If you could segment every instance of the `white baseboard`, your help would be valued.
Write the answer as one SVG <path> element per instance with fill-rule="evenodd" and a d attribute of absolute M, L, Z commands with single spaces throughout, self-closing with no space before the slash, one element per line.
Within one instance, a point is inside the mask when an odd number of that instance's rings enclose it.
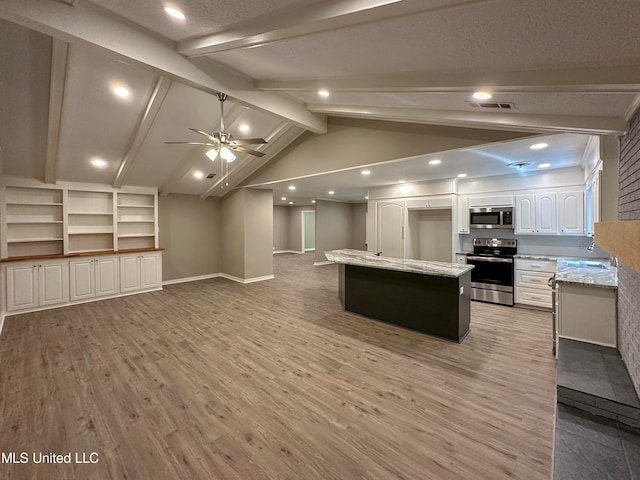
<path fill-rule="evenodd" d="M 4 313 L 0 313 L 0 335 L 1 337 L 3 326 L 4 326 L 4 322 L 6 314 Z"/>
<path fill-rule="evenodd" d="M 240 283 L 247 284 L 266 280 L 275 279 L 274 275 L 268 275 L 259 277 L 255 277 L 247 279 L 242 279 L 242 278 L 223 273 L 222 272 L 219 276 L 226 279 Z"/>
<path fill-rule="evenodd" d="M 314 262 L 313 266 L 320 266 L 333 264 L 335 262 L 328 261 L 324 261 L 322 262 Z"/>
<path fill-rule="evenodd" d="M 304 253 L 313 252 L 315 251 L 315 248 L 311 248 L 307 249 L 304 249 Z"/>
<path fill-rule="evenodd" d="M 163 281 L 163 285 L 169 285 L 189 282 L 203 280 L 220 277 L 222 275 L 219 273 L 215 273 L 213 274 L 209 274 L 197 276 L 187 277 L 182 278 Z"/>
<path fill-rule="evenodd" d="M 275 254 L 291 253 L 294 254 L 302 254 L 306 253 L 302 251 L 288 250 L 277 250 L 272 252 Z"/>

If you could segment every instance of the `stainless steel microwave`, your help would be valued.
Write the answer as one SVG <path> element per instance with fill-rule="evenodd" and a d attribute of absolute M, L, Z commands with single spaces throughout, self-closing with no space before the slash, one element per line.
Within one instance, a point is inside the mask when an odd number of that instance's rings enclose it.
<path fill-rule="evenodd" d="M 513 229 L 513 207 L 479 207 L 470 209 L 470 228 L 496 228 Z"/>

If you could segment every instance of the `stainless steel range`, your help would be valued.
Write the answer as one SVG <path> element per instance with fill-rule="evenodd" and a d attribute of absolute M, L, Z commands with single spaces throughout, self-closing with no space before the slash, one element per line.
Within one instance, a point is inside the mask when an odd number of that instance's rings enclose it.
<path fill-rule="evenodd" d="M 471 299 L 510 306 L 514 306 L 514 256 L 517 252 L 517 240 L 513 239 L 485 238 L 473 238 L 473 254 L 467 256 L 467 263 L 475 266 L 471 271 Z"/>

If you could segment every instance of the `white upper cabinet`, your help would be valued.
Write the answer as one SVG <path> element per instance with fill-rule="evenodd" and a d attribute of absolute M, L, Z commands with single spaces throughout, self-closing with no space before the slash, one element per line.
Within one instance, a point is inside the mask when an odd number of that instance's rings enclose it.
<path fill-rule="evenodd" d="M 556 194 L 554 193 L 548 193 L 544 194 L 535 194 L 536 210 L 536 233 L 541 234 L 553 234 L 557 233 Z"/>
<path fill-rule="evenodd" d="M 584 212 L 584 192 L 581 191 L 565 192 L 557 194 L 558 204 L 558 223 L 559 233 L 571 235 L 582 235 L 586 233 L 585 229 Z"/>
<path fill-rule="evenodd" d="M 469 196 L 458 196 L 457 201 L 457 229 L 459 234 L 469 234 Z"/>
<path fill-rule="evenodd" d="M 516 195 L 515 230 L 515 234 L 531 234 L 535 233 L 536 226 L 535 225 L 535 195 Z"/>

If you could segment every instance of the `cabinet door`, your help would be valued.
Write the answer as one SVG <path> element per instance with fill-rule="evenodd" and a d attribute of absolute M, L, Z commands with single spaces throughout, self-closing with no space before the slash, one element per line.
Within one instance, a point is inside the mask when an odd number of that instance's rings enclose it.
<path fill-rule="evenodd" d="M 399 258 L 403 258 L 404 254 L 404 202 L 380 202 L 378 219 L 379 223 L 378 248 L 384 256 Z"/>
<path fill-rule="evenodd" d="M 534 195 L 518 195 L 516 198 L 516 210 L 515 215 L 516 229 L 515 233 L 535 233 L 536 226 L 535 223 L 535 199 Z"/>
<path fill-rule="evenodd" d="M 558 203 L 558 222 L 560 234 L 576 234 L 581 235 L 585 233 L 584 224 L 584 193 L 580 191 L 561 193 L 557 195 Z"/>
<path fill-rule="evenodd" d="M 535 194 L 535 213 L 536 233 L 545 234 L 553 234 L 557 233 L 556 201 L 556 196 L 554 192 L 549 194 Z"/>
<path fill-rule="evenodd" d="M 105 257 L 94 260 L 95 276 L 95 292 L 96 296 L 113 295 L 119 293 L 119 278 L 118 257 Z"/>
<path fill-rule="evenodd" d="M 94 259 L 83 259 L 81 260 L 70 260 L 70 296 L 71 300 L 78 300 L 95 297 Z"/>
<path fill-rule="evenodd" d="M 69 302 L 69 285 L 68 262 L 61 262 L 59 263 L 50 263 L 38 265 L 38 282 L 39 304 L 42 306 Z"/>
<path fill-rule="evenodd" d="M 29 264 L 30 265 L 10 266 L 6 267 L 7 293 L 7 311 L 11 311 L 29 308 L 33 308 L 38 306 L 38 288 L 37 275 L 38 269 L 37 265 Z"/>
<path fill-rule="evenodd" d="M 140 289 L 140 265 L 139 256 L 124 256 L 120 258 L 120 291 L 123 292 L 135 291 Z"/>
<path fill-rule="evenodd" d="M 149 254 L 141 256 L 140 260 L 141 264 L 141 288 L 146 289 L 161 286 L 161 271 L 162 267 L 161 262 L 161 256 L 158 254 Z"/>
<path fill-rule="evenodd" d="M 458 234 L 469 234 L 469 196 L 459 196 L 457 199 L 457 203 L 458 207 L 457 212 L 457 218 Z"/>
<path fill-rule="evenodd" d="M 377 236 L 377 227 L 378 221 L 377 217 L 378 213 L 378 202 L 373 201 L 369 201 L 368 204 L 366 222 L 366 235 L 367 251 L 378 251 Z"/>

